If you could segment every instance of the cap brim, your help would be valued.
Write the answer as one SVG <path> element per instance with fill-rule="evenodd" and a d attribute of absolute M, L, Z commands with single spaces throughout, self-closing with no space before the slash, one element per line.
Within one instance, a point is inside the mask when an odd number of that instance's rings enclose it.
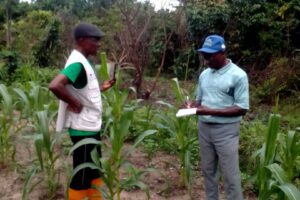
<path fill-rule="evenodd" d="M 209 53 L 213 53 L 220 52 L 218 50 L 207 48 L 201 48 L 196 51 L 200 52 Z"/>
<path fill-rule="evenodd" d="M 105 36 L 105 33 L 99 30 L 95 33 L 92 33 L 87 36 L 88 37 L 96 37 L 101 38 Z"/>
<path fill-rule="evenodd" d="M 101 31 L 100 30 L 99 37 L 104 37 L 105 35 L 105 33 Z"/>

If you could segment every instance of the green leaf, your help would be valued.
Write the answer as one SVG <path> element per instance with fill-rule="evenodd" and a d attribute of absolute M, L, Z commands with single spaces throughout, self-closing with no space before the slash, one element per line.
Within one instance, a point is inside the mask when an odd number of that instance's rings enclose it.
<path fill-rule="evenodd" d="M 289 181 L 288 177 L 283 169 L 276 163 L 272 164 L 267 166 L 267 167 L 271 172 L 273 177 L 281 184 L 290 183 L 290 179 Z"/>
<path fill-rule="evenodd" d="M 22 192 L 22 200 L 26 200 L 28 199 L 28 195 L 30 190 L 30 186 L 31 182 L 37 171 L 37 168 L 34 167 L 34 168 L 30 170 L 30 171 L 26 173 L 25 177 L 24 184 Z"/>
<path fill-rule="evenodd" d="M 34 142 L 36 150 L 37 155 L 40 165 L 40 166 L 42 170 L 44 169 L 43 158 L 42 154 L 43 152 L 43 135 L 41 134 L 36 134 L 34 137 Z"/>
<path fill-rule="evenodd" d="M 101 52 L 101 64 L 100 71 L 101 75 L 100 73 L 99 77 L 103 77 L 103 80 L 109 80 L 109 74 L 107 68 L 107 59 L 106 54 L 105 52 Z"/>
<path fill-rule="evenodd" d="M 157 130 L 148 130 L 144 132 L 140 135 L 139 136 L 135 141 L 133 145 L 133 148 L 136 148 L 144 139 L 146 137 L 154 134 L 157 133 Z"/>
<path fill-rule="evenodd" d="M 300 191 L 293 185 L 289 183 L 284 183 L 286 184 L 283 184 L 277 187 L 280 188 L 282 192 L 283 191 L 286 197 L 290 200 L 299 200 L 300 198 Z"/>
<path fill-rule="evenodd" d="M 81 170 L 87 168 L 94 169 L 92 170 L 96 169 L 100 171 L 99 172 L 101 171 L 100 167 L 99 167 L 93 163 L 89 162 L 87 163 L 85 163 L 81 164 L 74 169 L 71 179 L 76 175 L 74 174 L 76 174 Z"/>
<path fill-rule="evenodd" d="M 93 138 L 87 138 L 85 139 L 84 139 L 76 143 L 70 150 L 69 155 L 75 150 L 81 146 L 89 144 L 101 145 L 102 143 L 102 142 L 97 140 Z"/>

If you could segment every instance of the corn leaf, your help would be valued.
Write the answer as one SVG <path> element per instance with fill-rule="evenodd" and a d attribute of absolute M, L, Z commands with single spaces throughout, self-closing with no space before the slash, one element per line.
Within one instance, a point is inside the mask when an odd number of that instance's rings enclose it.
<path fill-rule="evenodd" d="M 74 169 L 71 179 L 76 175 L 74 174 L 76 174 L 81 170 L 86 168 L 95 169 L 99 170 L 99 171 L 101 170 L 99 166 L 95 165 L 94 163 L 88 162 L 89 163 L 85 163 L 81 164 Z"/>
<path fill-rule="evenodd" d="M 43 135 L 41 134 L 36 134 L 34 137 L 34 142 L 37 155 L 40 165 L 40 166 L 42 170 L 44 169 L 43 158 Z"/>
<path fill-rule="evenodd" d="M 267 166 L 267 168 L 271 171 L 272 175 L 275 179 L 277 181 L 281 184 L 289 183 L 291 181 L 288 178 L 288 177 L 285 172 L 277 163 L 273 163 L 273 164 Z"/>
<path fill-rule="evenodd" d="M 286 197 L 290 200 L 299 200 L 300 198 L 300 192 L 295 186 L 290 183 L 284 183 L 286 184 L 279 185 L 278 188 L 280 188 L 284 193 Z"/>
<path fill-rule="evenodd" d="M 9 93 L 7 87 L 5 85 L 1 84 L 0 85 L 0 94 L 2 97 L 2 104 L 3 104 L 2 108 L 5 114 L 7 115 L 11 115 L 13 111 L 13 102 L 11 94 Z"/>
<path fill-rule="evenodd" d="M 90 144 L 101 145 L 102 143 L 102 142 L 97 140 L 93 138 L 87 138 L 85 139 L 84 139 L 78 142 L 70 149 L 69 154 L 70 155 L 75 150 L 80 147 L 84 145 Z"/>

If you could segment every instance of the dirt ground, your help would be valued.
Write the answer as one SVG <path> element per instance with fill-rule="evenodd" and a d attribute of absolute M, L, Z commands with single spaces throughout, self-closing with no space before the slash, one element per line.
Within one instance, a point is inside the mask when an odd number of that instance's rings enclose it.
<path fill-rule="evenodd" d="M 150 167 L 157 169 L 159 172 L 152 172 L 144 176 L 143 182 L 149 186 L 150 192 L 150 199 L 155 200 L 190 200 L 187 190 L 180 184 L 178 171 L 179 169 L 179 162 L 175 155 L 170 155 L 164 152 L 158 152 L 150 158 L 140 147 L 138 150 L 132 153 L 128 159 L 135 167 L 143 169 Z M 18 166 L 5 167 L 2 165 L 0 169 L 0 200 L 22 200 L 22 190 L 24 183 L 25 172 L 26 166 L 32 166 L 34 153 L 33 152 L 33 145 L 20 140 L 17 144 L 17 152 L 16 157 Z M 64 200 L 67 182 L 67 174 L 70 173 L 71 159 L 66 153 L 62 153 L 60 157 L 59 164 L 60 165 L 58 173 L 60 174 L 59 179 L 62 186 L 58 191 L 56 195 L 52 200 Z M 194 176 L 194 181 L 192 193 L 192 200 L 200 200 L 204 199 L 204 194 L 203 183 L 200 171 L 195 171 Z M 121 195 L 121 200 L 146 200 L 147 198 L 145 192 L 136 189 L 129 191 L 123 191 Z M 30 193 L 30 200 L 48 200 L 45 196 L 46 190 L 45 185 L 41 183 L 36 186 Z M 245 192 L 245 200 L 252 200 L 256 199 L 254 195 L 248 192 Z M 224 199 L 223 187 L 220 187 L 221 195 L 221 199 Z M 38 177 L 41 179 L 44 177 Z"/>

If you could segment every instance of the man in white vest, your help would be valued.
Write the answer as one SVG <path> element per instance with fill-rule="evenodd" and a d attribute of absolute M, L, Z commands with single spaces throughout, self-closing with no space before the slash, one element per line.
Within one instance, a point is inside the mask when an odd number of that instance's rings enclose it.
<path fill-rule="evenodd" d="M 62 129 L 67 128 L 72 141 L 74 145 L 81 140 L 87 138 L 94 138 L 100 141 L 100 131 L 102 122 L 101 117 L 102 111 L 101 92 L 106 90 L 113 86 L 115 79 L 105 81 L 100 87 L 94 71 L 92 62 L 89 60 L 90 56 L 95 56 L 100 46 L 100 41 L 104 34 L 100 29 L 93 25 L 88 23 L 80 23 L 75 28 L 73 32 L 73 36 L 75 43 L 75 48 L 70 55 L 63 70 L 50 83 L 49 88 L 60 101 L 56 128 L 59 133 Z M 68 192 L 69 194 L 69 200 L 81 200 L 85 198 L 96 200 L 102 199 L 99 190 L 93 189 L 93 185 L 97 187 L 103 185 L 103 181 L 101 180 L 99 171 L 86 168 L 81 170 L 72 178 Z M 84 145 L 73 152 L 73 167 L 75 169 L 79 165 L 86 162 L 92 162 L 90 153 L 96 147 L 93 145 Z M 100 147 L 97 148 L 100 155 L 101 155 Z"/>

